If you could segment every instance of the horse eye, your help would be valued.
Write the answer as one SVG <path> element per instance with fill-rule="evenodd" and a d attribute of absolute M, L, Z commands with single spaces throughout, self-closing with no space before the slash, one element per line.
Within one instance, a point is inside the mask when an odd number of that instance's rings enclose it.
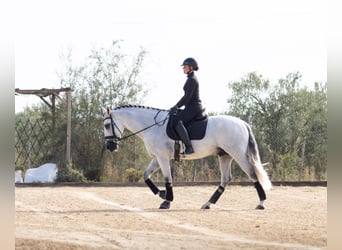
<path fill-rule="evenodd" d="M 106 129 L 109 129 L 110 128 L 110 124 L 106 124 L 104 125 Z"/>

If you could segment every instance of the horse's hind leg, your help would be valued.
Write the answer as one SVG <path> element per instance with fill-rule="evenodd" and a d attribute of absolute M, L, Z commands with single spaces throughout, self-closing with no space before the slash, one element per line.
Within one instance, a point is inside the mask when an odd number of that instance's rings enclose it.
<path fill-rule="evenodd" d="M 264 205 L 263 204 L 266 199 L 266 195 L 264 190 L 260 183 L 258 181 L 254 183 L 254 185 L 257 191 L 259 198 L 259 203 L 255 209 L 264 209 Z"/>
<path fill-rule="evenodd" d="M 263 188 L 257 179 L 256 173 L 255 172 L 253 166 L 251 166 L 247 158 L 243 158 L 245 159 L 235 159 L 241 168 L 251 179 L 255 180 L 254 185 L 254 186 L 256 189 L 259 199 L 259 203 L 255 209 L 264 209 L 264 202 L 266 199 L 266 194 Z"/>
<path fill-rule="evenodd" d="M 215 192 L 213 194 L 209 200 L 209 201 L 204 204 L 201 208 L 204 209 L 209 209 L 211 204 L 215 204 L 220 197 L 224 191 L 227 184 L 228 184 L 232 177 L 231 176 L 231 167 L 232 157 L 227 154 L 223 154 L 219 156 L 219 162 L 221 174 L 221 182 L 219 186 Z"/>

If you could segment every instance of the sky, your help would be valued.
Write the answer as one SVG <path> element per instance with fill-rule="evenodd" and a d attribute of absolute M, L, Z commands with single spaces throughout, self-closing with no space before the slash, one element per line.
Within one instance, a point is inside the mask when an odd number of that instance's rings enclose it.
<path fill-rule="evenodd" d="M 112 41 L 121 40 L 122 51 L 134 57 L 142 47 L 147 51 L 140 78 L 141 82 L 150 90 L 142 105 L 166 109 L 174 105 L 183 95 L 183 88 L 186 78 L 180 65 L 186 57 L 194 57 L 198 62 L 200 70 L 196 72 L 200 86 L 200 95 L 207 112 L 224 112 L 228 109 L 227 100 L 230 94 L 227 83 L 241 80 L 247 73 L 256 72 L 272 82 L 276 82 L 290 73 L 298 71 L 302 74 L 302 84 L 313 86 L 315 82 L 327 82 L 327 8 L 325 0 L 258 0 L 244 0 L 234 1 L 214 0 L 208 1 L 190 0 L 184 1 L 130 0 L 120 1 L 116 0 L 80 1 L 33 1 L 16 1 L 14 22 L 15 54 L 15 88 L 24 89 L 59 88 L 60 84 L 57 73 L 62 69 L 60 54 L 71 48 L 75 61 L 81 63 L 90 52 L 91 48 L 109 47 Z M 16 113 L 25 107 L 42 101 L 37 97 L 20 95 L 15 97 Z"/>

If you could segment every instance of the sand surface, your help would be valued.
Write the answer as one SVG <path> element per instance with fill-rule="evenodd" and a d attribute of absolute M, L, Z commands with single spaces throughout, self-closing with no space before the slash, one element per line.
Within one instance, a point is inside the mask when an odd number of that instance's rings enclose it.
<path fill-rule="evenodd" d="M 275 187 L 267 193 L 268 198 L 265 204 L 266 210 L 255 210 L 258 200 L 256 192 L 253 186 L 228 186 L 219 201 L 208 210 L 199 209 L 210 197 L 215 190 L 217 186 L 191 186 L 187 187 L 174 185 L 174 198 L 170 210 L 159 210 L 158 208 L 162 200 L 156 196 L 146 187 L 16 187 L 15 191 L 16 241 L 16 249 L 154 249 L 293 249 L 327 249 L 327 187 Z"/>

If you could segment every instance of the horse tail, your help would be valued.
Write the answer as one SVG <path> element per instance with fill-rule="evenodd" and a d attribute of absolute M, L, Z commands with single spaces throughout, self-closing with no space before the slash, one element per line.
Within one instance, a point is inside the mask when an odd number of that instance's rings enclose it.
<path fill-rule="evenodd" d="M 269 190 L 273 187 L 272 186 L 271 182 L 261 162 L 257 143 L 254 136 L 253 132 L 249 124 L 245 123 L 248 130 L 249 137 L 248 141 L 248 145 L 247 154 L 249 162 L 252 166 L 254 169 L 257 179 L 265 190 Z"/>

